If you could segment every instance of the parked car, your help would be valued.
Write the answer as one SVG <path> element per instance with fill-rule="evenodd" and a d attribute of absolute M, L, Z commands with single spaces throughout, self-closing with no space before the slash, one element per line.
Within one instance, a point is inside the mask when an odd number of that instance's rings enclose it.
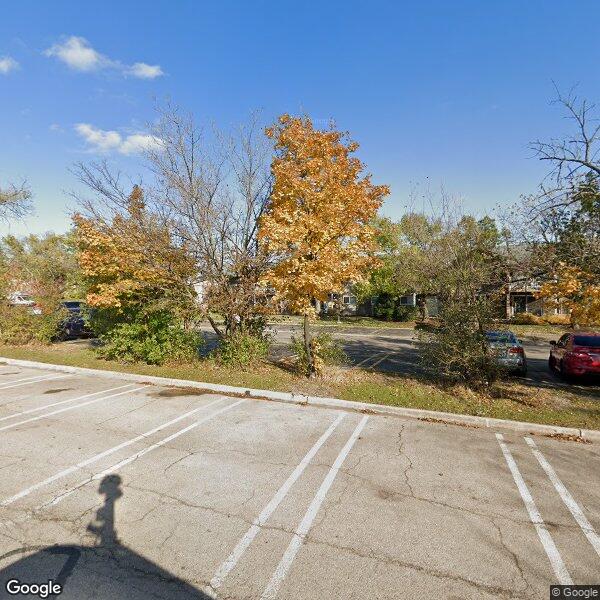
<path fill-rule="evenodd" d="M 549 368 L 567 377 L 591 375 L 600 375 L 600 333 L 596 332 L 566 333 L 557 341 L 552 341 L 549 359 Z"/>
<path fill-rule="evenodd" d="M 8 301 L 9 305 L 14 306 L 27 307 L 32 313 L 37 315 L 41 314 L 41 310 L 31 295 L 23 292 L 18 291 L 11 293 L 8 297 Z"/>
<path fill-rule="evenodd" d="M 62 323 L 62 329 L 60 335 L 61 339 L 68 339 L 82 337 L 88 337 L 94 334 L 93 333 L 86 324 L 85 315 L 86 307 L 82 301 L 62 301 L 61 304 L 63 308 L 67 309 L 68 315 Z"/>
<path fill-rule="evenodd" d="M 510 372 L 523 376 L 527 375 L 527 361 L 524 349 L 522 345 L 513 332 L 509 331 L 485 331 L 486 338 L 495 358 L 497 364 Z"/>

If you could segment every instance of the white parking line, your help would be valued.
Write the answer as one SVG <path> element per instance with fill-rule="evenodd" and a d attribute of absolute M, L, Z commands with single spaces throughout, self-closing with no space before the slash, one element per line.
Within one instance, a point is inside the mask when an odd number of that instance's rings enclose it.
<path fill-rule="evenodd" d="M 93 481 L 101 478 L 120 469 L 148 453 L 166 444 L 180 436 L 196 428 L 218 415 L 230 410 L 246 400 L 240 400 L 214 412 L 186 427 L 168 436 L 119 462 L 114 464 L 100 472 L 84 480 L 73 486 L 50 501 L 38 506 L 36 510 L 42 509 L 57 504 L 82 487 Z M 223 399 L 219 399 L 202 408 L 205 409 Z"/>
<path fill-rule="evenodd" d="M 132 389 L 126 391 L 97 398 L 82 403 L 56 410 L 34 417 L 13 423 L 0 427 L 0 432 L 10 429 L 32 422 L 47 418 L 54 415 L 84 407 L 98 402 L 122 396 L 129 393 L 133 393 L 145 389 L 145 386 Z"/>
<path fill-rule="evenodd" d="M 0 383 L 0 387 L 5 387 L 3 386 L 26 381 L 36 379 L 52 377 L 55 373 L 39 373 L 36 375 L 32 375 L 25 377 L 20 378 L 6 381 L 6 379 Z"/>
<path fill-rule="evenodd" d="M 203 410 L 224 399 L 220 398 L 204 406 L 199 407 L 175 418 L 133 438 L 110 448 L 63 470 L 50 477 L 27 488 L 0 502 L 0 507 L 5 507 L 48 485 L 106 457 L 147 438 L 157 432 L 179 421 L 200 410 Z"/>
<path fill-rule="evenodd" d="M 230 555 L 217 570 L 206 591 L 210 594 L 221 586 L 225 578 L 234 568 L 244 553 L 248 548 L 263 526 L 285 497 L 293 485 L 299 478 L 318 451 L 345 417 L 346 413 L 341 413 L 309 450 L 301 461 L 275 494 L 259 515 L 254 521 L 252 525 L 239 541 Z"/>
<path fill-rule="evenodd" d="M 361 420 L 340 452 L 325 478 L 307 510 L 290 543 L 262 595 L 260 600 L 270 600 L 275 598 L 283 581 L 286 576 L 297 553 L 301 547 L 308 533 L 324 499 L 344 461 L 358 438 L 368 419 L 365 415 Z"/>
<path fill-rule="evenodd" d="M 372 369 L 378 365 L 385 360 L 395 352 L 390 352 L 386 354 L 378 360 L 370 365 L 368 366 L 370 367 L 367 368 Z"/>
<path fill-rule="evenodd" d="M 496 432 L 496 436 L 507 464 L 529 515 L 530 519 L 536 530 L 539 538 L 547 555 L 556 576 L 561 585 L 572 585 L 573 581 L 551 536 L 539 512 L 514 459 L 510 451 L 506 445 L 502 434 Z"/>
<path fill-rule="evenodd" d="M 595 530 L 573 497 L 559 478 L 553 468 L 546 459 L 538 448 L 533 439 L 529 437 L 525 437 L 525 441 L 529 446 L 534 455 L 552 483 L 554 487 L 589 541 L 600 557 L 600 537 Z"/>
<path fill-rule="evenodd" d="M 375 359 L 383 354 L 385 354 L 385 351 L 384 351 L 374 354 L 376 355 L 369 356 L 353 366 L 354 368 L 362 366 L 362 365 L 368 361 Z"/>
<path fill-rule="evenodd" d="M 53 375 L 39 376 L 31 377 L 14 381 L 4 385 L 0 385 L 0 390 L 10 389 L 36 383 L 59 379 L 71 377 L 70 373 L 65 375 Z"/>
<path fill-rule="evenodd" d="M 51 407 L 80 400 L 100 394 L 110 392 L 127 387 L 130 387 L 136 384 L 128 384 L 109 389 L 87 394 L 82 396 L 61 401 L 56 402 L 30 409 L 22 411 L 6 416 L 0 418 L 0 422 L 14 418 L 23 415 L 38 412 Z M 8 406 L 5 403 L 3 407 Z"/>

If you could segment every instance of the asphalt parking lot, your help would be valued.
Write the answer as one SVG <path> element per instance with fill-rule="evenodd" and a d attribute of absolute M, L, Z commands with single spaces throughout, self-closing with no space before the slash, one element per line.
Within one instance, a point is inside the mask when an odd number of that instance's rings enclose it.
<path fill-rule="evenodd" d="M 9 599 L 6 582 L 41 583 L 51 580 L 63 588 L 60 598 L 270 599 L 537 598 L 548 597 L 550 583 L 600 583 L 600 453 L 597 446 L 510 433 L 200 393 L 195 390 L 128 383 L 123 380 L 52 372 L 0 365 L 0 594 Z"/>

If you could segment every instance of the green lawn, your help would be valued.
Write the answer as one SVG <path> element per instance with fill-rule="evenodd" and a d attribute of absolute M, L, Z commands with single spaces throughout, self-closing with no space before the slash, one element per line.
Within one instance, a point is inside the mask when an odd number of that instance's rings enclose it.
<path fill-rule="evenodd" d="M 348 400 L 480 416 L 590 429 L 600 429 L 600 399 L 594 397 L 591 389 L 589 394 L 563 390 L 531 387 L 514 380 L 500 383 L 487 393 L 479 393 L 457 386 L 450 387 L 406 377 L 388 375 L 357 369 L 329 368 L 323 378 L 309 380 L 295 375 L 280 365 L 263 363 L 250 369 L 225 368 L 210 360 L 203 360 L 193 364 L 164 366 L 130 365 L 98 359 L 93 350 L 82 344 L 60 343 L 52 346 L 36 347 L 0 347 L 0 356 L 50 363 L 167 377 L 253 388 L 335 397 Z"/>

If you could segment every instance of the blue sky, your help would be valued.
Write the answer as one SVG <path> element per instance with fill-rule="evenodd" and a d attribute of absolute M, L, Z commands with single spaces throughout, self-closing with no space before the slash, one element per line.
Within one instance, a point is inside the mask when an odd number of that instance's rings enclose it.
<path fill-rule="evenodd" d="M 383 211 L 394 218 L 402 214 L 412 190 L 440 189 L 463 198 L 467 209 L 480 213 L 517 202 L 521 194 L 532 192 L 546 171 L 526 147 L 530 140 L 559 135 L 569 129 L 557 107 L 548 104 L 554 94 L 552 80 L 564 91 L 577 84 L 580 95 L 600 101 L 599 48 L 597 37 L 600 3 L 593 1 L 542 1 L 336 2 L 262 1 L 242 2 L 160 1 L 46 2 L 20 1 L 3 5 L 0 28 L 0 183 L 27 177 L 35 193 L 36 215 L 9 228 L 16 234 L 68 228 L 67 206 L 72 204 L 64 192 L 77 187 L 69 169 L 74 162 L 105 156 L 131 174 L 139 172 L 139 149 L 152 141 L 143 137 L 145 124 L 152 120 L 155 99 L 169 98 L 199 118 L 227 127 L 243 120 L 256 108 L 269 120 L 284 112 L 309 114 L 318 122 L 332 118 L 361 144 L 360 155 L 377 182 L 390 184 L 392 191 Z"/>

